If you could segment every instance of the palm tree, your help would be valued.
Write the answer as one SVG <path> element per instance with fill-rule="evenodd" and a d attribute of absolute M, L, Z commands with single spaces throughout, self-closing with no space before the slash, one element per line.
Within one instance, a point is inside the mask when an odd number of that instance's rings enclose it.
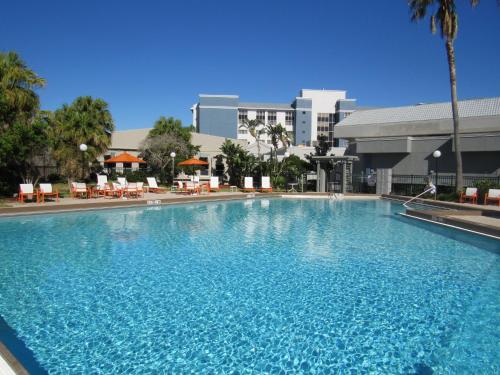
<path fill-rule="evenodd" d="M 31 70 L 27 66 L 15 52 L 4 53 L 0 52 L 0 132 L 13 124 L 16 119 L 20 119 L 26 121 L 34 116 L 39 108 L 39 100 L 38 96 L 34 90 L 45 86 L 45 80 L 39 77 Z"/>
<path fill-rule="evenodd" d="M 266 131 L 267 135 L 271 138 L 271 142 L 274 147 L 275 156 L 277 160 L 277 150 L 280 141 L 286 148 L 290 145 L 291 141 L 288 135 L 286 128 L 279 123 L 276 125 L 268 124 L 266 127 Z"/>
<path fill-rule="evenodd" d="M 68 178 L 76 177 L 79 169 L 79 160 L 82 155 L 78 148 L 79 145 L 83 143 L 87 145 L 86 158 L 94 160 L 105 152 L 111 143 L 111 135 L 114 129 L 114 123 L 106 102 L 101 99 L 94 99 L 89 96 L 79 97 L 70 105 L 66 104 L 54 113 L 51 139 L 52 143 L 53 156 L 62 166 Z"/>
<path fill-rule="evenodd" d="M 260 138 L 261 136 L 265 131 L 262 127 L 263 124 L 261 120 L 256 120 L 258 119 L 251 120 L 245 119 L 243 123 L 240 125 L 240 129 L 241 128 L 247 129 L 251 136 L 256 140 L 257 144 L 257 152 L 258 156 L 259 164 L 261 164 L 260 145 Z M 260 166 L 261 174 L 262 176 L 262 166 Z"/>
<path fill-rule="evenodd" d="M 411 11 L 411 21 L 417 21 L 426 17 L 428 10 L 435 12 L 430 16 L 431 26 L 431 32 L 434 34 L 438 25 L 440 29 L 441 36 L 445 41 L 449 70 L 451 90 L 452 108 L 454 132 L 456 171 L 456 191 L 460 192 L 463 186 L 463 177 L 461 149 L 458 104 L 456 82 L 456 74 L 454 44 L 458 29 L 458 13 L 457 15 L 455 0 L 409 0 L 409 4 Z M 479 0 L 469 0 L 472 7 L 475 7 L 479 2 Z"/>

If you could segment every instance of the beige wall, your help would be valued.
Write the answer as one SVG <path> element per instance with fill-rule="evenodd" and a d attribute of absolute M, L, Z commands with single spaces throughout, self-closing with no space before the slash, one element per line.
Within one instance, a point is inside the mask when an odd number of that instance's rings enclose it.
<path fill-rule="evenodd" d="M 151 128 L 145 128 L 143 129 L 137 129 L 121 131 L 115 131 L 112 136 L 112 143 L 106 155 L 117 155 L 125 151 L 135 156 L 139 156 L 139 149 L 142 143 L 146 138 Z M 227 138 L 192 132 L 192 145 L 200 146 L 200 152 L 195 156 L 199 158 L 206 158 L 209 164 L 208 169 L 210 175 L 211 170 L 215 168 L 215 156 L 221 154 L 220 148 Z M 239 144 L 244 147 L 248 144 L 243 140 L 229 139 L 234 143 Z M 97 159 L 102 163 L 104 160 L 104 155 Z M 133 168 L 138 167 L 133 165 Z"/>

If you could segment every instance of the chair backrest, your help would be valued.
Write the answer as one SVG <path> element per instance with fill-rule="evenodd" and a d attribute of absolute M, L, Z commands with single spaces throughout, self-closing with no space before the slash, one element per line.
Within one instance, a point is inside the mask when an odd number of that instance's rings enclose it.
<path fill-rule="evenodd" d="M 81 189 L 85 189 L 86 191 L 86 183 L 78 182 L 73 183 L 75 184 L 75 188 L 79 190 Z"/>
<path fill-rule="evenodd" d="M 33 194 L 34 189 L 33 184 L 20 184 L 20 192 L 21 192 L 25 194 Z"/>
<path fill-rule="evenodd" d="M 144 183 L 142 182 L 138 182 L 137 181 L 136 186 L 138 190 L 143 190 L 143 185 Z"/>
<path fill-rule="evenodd" d="M 245 177 L 244 180 L 244 188 L 248 189 L 252 189 L 253 187 L 253 177 Z"/>
<path fill-rule="evenodd" d="M 147 177 L 148 185 L 149 187 L 154 188 L 158 188 L 157 182 L 155 177 Z"/>
<path fill-rule="evenodd" d="M 263 176 L 262 178 L 261 185 L 262 185 L 261 187 L 265 189 L 269 189 L 271 188 L 270 177 L 268 176 Z"/>
<path fill-rule="evenodd" d="M 127 188 L 132 189 L 137 189 L 137 183 L 128 183 Z"/>
<path fill-rule="evenodd" d="M 219 186 L 219 177 L 217 176 L 213 176 L 211 177 L 210 178 L 210 188 L 218 188 Z"/>
<path fill-rule="evenodd" d="M 179 189 L 182 189 L 183 187 L 183 182 L 179 181 L 176 182 Z"/>
<path fill-rule="evenodd" d="M 488 197 L 493 198 L 500 198 L 500 189 L 489 189 L 488 193 Z"/>
<path fill-rule="evenodd" d="M 41 193 L 51 193 L 53 192 L 52 188 L 52 184 L 48 183 L 40 183 L 39 185 Z"/>
<path fill-rule="evenodd" d="M 123 186 L 121 184 L 114 182 L 112 183 L 113 189 L 114 190 L 121 190 Z"/>
<path fill-rule="evenodd" d="M 107 176 L 105 175 L 97 175 L 97 185 L 102 188 L 108 183 Z"/>
<path fill-rule="evenodd" d="M 468 196 L 473 196 L 477 194 L 477 188 L 466 188 L 466 190 L 465 195 Z"/>
<path fill-rule="evenodd" d="M 118 177 L 117 179 L 119 184 L 123 186 L 127 186 L 128 182 L 127 184 L 127 181 L 125 177 Z"/>

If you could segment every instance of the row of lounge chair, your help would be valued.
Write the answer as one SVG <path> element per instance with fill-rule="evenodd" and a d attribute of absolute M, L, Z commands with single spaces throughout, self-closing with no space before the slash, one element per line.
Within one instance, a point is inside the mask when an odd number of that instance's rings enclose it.
<path fill-rule="evenodd" d="M 459 202 L 462 203 L 469 201 L 473 204 L 477 204 L 478 194 L 478 189 L 468 187 L 465 191 L 461 193 L 459 198 Z M 500 207 L 500 189 L 489 189 L 484 198 L 484 203 L 485 205 L 491 202 L 497 203 Z"/>
<path fill-rule="evenodd" d="M 108 182 L 107 175 L 97 175 L 97 185 L 92 187 L 82 182 L 72 182 L 70 193 L 73 198 L 107 197 L 111 198 L 116 197 L 138 197 L 143 196 L 144 192 L 163 193 L 166 189 L 159 187 L 155 177 L 147 177 L 147 186 L 142 182 L 133 182 L 129 183 L 124 177 L 118 177 L 116 182 Z M 58 202 L 59 198 L 59 192 L 49 183 L 41 183 L 36 190 L 32 184 L 20 184 L 20 188 L 18 196 L 18 200 L 22 202 L 29 197 L 36 197 L 37 202 L 43 203 L 46 197 L 55 198 Z M 192 194 L 197 193 L 201 193 L 204 189 L 208 192 L 213 191 L 220 191 L 219 177 L 215 176 L 210 178 L 209 183 L 203 184 L 195 181 L 177 182 L 176 192 Z M 245 192 L 253 192 L 257 191 L 266 192 L 272 192 L 272 188 L 269 176 L 262 176 L 261 187 L 256 189 L 254 186 L 253 177 L 244 177 L 244 186 L 241 190 Z"/>
<path fill-rule="evenodd" d="M 44 202 L 46 197 L 55 198 L 58 202 L 59 198 L 59 193 L 57 190 L 53 189 L 52 184 L 48 183 L 39 183 L 39 188 L 35 189 L 33 184 L 20 184 L 20 190 L 18 196 L 18 200 L 22 202 L 30 197 L 36 197 L 36 202 Z"/>

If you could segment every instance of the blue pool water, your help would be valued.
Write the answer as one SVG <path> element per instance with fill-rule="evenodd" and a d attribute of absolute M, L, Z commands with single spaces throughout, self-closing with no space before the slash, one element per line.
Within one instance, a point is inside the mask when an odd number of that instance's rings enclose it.
<path fill-rule="evenodd" d="M 382 201 L 272 200 L 262 200 L 195 204 L 146 209 L 142 208 L 0 219 L 0 314 L 50 374 L 178 373 L 340 373 L 491 374 L 500 372 L 500 266 L 497 243 L 395 216 L 401 205 Z"/>

